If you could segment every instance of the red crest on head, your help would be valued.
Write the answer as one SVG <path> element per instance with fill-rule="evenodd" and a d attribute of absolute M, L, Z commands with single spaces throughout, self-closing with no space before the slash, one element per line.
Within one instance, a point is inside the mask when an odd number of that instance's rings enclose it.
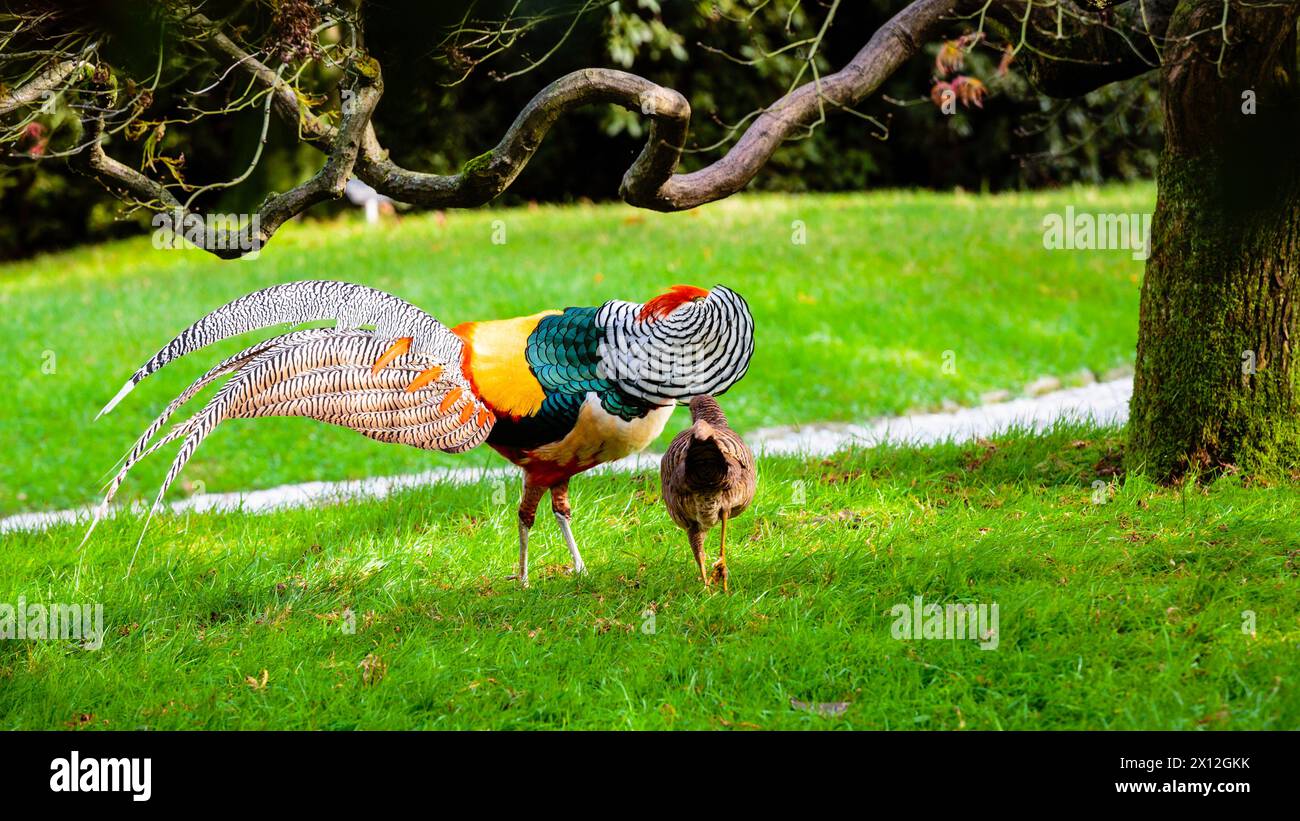
<path fill-rule="evenodd" d="M 642 321 L 666 317 L 683 304 L 699 299 L 707 298 L 709 291 L 695 286 L 685 285 L 674 285 L 667 292 L 644 303 L 637 317 L 638 321 Z"/>

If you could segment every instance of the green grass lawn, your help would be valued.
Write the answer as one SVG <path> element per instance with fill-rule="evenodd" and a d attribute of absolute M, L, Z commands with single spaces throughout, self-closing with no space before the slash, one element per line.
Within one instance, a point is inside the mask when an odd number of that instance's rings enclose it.
<path fill-rule="evenodd" d="M 1074 427 L 1036 436 L 926 449 L 850 452 L 825 461 L 764 460 L 756 505 L 731 527 L 732 594 L 701 591 L 684 537 L 668 523 L 653 476 L 590 476 L 575 481 L 575 530 L 591 572 L 575 580 L 553 521 L 541 516 L 533 543 L 534 586 L 526 591 L 505 580 L 515 553 L 514 499 L 501 503 L 489 485 L 428 488 L 377 502 L 264 515 L 161 516 L 152 523 L 130 579 L 123 579 L 142 523 L 129 515 L 102 525 L 84 555 L 79 587 L 74 584 L 80 528 L 6 536 L 0 560 L 0 602 L 102 602 L 107 638 L 93 653 L 66 641 L 0 641 L 0 728 L 796 728 L 987 729 L 1052 728 L 1292 729 L 1300 725 L 1296 521 L 1300 516 L 1300 494 L 1294 486 L 1244 486 L 1235 476 L 1185 491 L 1154 487 L 1133 476 L 1095 499 L 1091 483 L 1117 463 L 1117 432 Z M 982 651 L 974 641 L 894 639 L 890 609 L 919 595 L 928 603 L 998 604 L 998 647 Z M 849 703 L 837 716 L 797 708 L 793 704 Z M 1243 611 L 1254 613 L 1255 634 L 1243 633 Z M 346 611 L 355 613 L 355 632 L 342 630 Z"/>
<path fill-rule="evenodd" d="M 892 192 L 836 196 L 743 196 L 684 214 L 654 214 L 617 205 L 451 212 L 443 223 L 431 216 L 408 217 L 390 230 L 372 233 L 354 219 L 288 226 L 254 261 L 223 262 L 200 251 L 157 251 L 146 237 L 0 267 L 0 307 L 6 322 L 0 341 L 0 419 L 0 514 L 63 507 L 95 501 L 101 477 L 168 400 L 211 364 L 250 340 L 229 341 L 171 366 L 146 382 L 113 413 L 92 426 L 91 419 L 127 376 L 162 344 L 203 313 L 259 287 L 301 278 L 341 278 L 391 290 L 448 322 L 521 315 L 552 307 L 599 304 L 610 298 L 645 300 L 675 283 L 727 284 L 746 296 L 755 314 L 757 350 L 748 376 L 724 398 L 737 428 L 830 420 L 855 420 L 954 403 L 975 404 L 984 391 L 1020 388 L 1042 374 L 1076 382 L 1085 368 L 1099 375 L 1133 361 L 1141 264 L 1124 251 L 1075 253 L 1042 249 L 1042 216 L 1073 204 L 1078 210 L 1121 212 L 1150 210 L 1155 188 L 1143 186 L 990 196 Z M 353 433 L 302 419 L 227 423 L 201 447 L 172 494 L 231 491 L 309 480 L 335 480 L 422 470 L 431 466 L 500 464 L 488 451 L 453 458 L 370 441 Z M 152 497 L 169 460 L 160 454 L 134 470 L 120 498 Z M 954 355 L 955 373 L 944 372 L 944 352 Z M 491 241 L 502 226 L 505 244 Z M 664 436 L 680 428 L 681 414 Z"/>

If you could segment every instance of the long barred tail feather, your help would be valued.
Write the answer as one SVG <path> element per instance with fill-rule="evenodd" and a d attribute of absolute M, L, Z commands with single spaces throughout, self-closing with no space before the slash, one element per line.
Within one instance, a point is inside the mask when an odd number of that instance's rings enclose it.
<path fill-rule="evenodd" d="M 393 359 L 387 368 L 375 374 L 371 367 L 388 345 L 377 331 L 325 328 L 293 332 L 257 344 L 211 368 L 169 404 L 140 437 L 109 484 L 104 500 L 95 510 L 87 538 L 99 522 L 132 467 L 169 442 L 182 441 L 150 510 L 150 515 L 161 506 L 166 493 L 204 439 L 225 419 L 273 416 L 300 416 L 348 427 L 376 440 L 450 452 L 463 452 L 484 442 L 496 419 L 472 391 L 462 389 L 458 383 L 463 377 L 459 368 L 445 367 L 442 376 L 411 392 L 405 388 L 418 373 L 442 363 L 413 348 Z M 157 439 L 157 434 L 175 412 L 206 386 L 228 372 L 232 376 L 198 412 Z"/>
<path fill-rule="evenodd" d="M 371 327 L 379 337 L 390 342 L 401 337 L 412 337 L 411 350 L 431 356 L 437 362 L 460 363 L 462 342 L 436 319 L 416 306 L 391 294 L 359 284 L 324 280 L 307 280 L 268 287 L 235 300 L 207 314 L 171 340 L 133 374 L 95 418 L 108 413 L 145 378 L 174 360 L 221 340 L 262 328 L 335 319 L 337 329 L 348 330 Z"/>
<path fill-rule="evenodd" d="M 278 341 L 273 339 L 255 345 L 222 361 L 196 380 L 174 399 L 146 429 L 122 458 L 117 461 L 115 473 L 105 483 L 105 498 L 99 509 L 101 513 L 111 501 L 131 468 L 142 459 L 153 452 L 161 445 L 174 440 L 186 423 L 181 423 L 168 436 L 151 446 L 149 444 L 158 432 L 175 413 L 181 407 L 207 386 L 225 374 L 238 368 L 257 355 L 271 348 Z M 316 336 L 331 333 L 330 329 L 318 329 L 299 333 L 305 337 L 309 335 Z"/>
<path fill-rule="evenodd" d="M 100 490 L 105 494 L 103 500 L 93 509 L 91 522 L 80 545 L 84 545 L 98 524 L 107 513 L 109 506 L 132 467 L 162 446 L 178 438 L 192 419 L 177 425 L 167 434 L 157 441 L 150 444 L 157 433 L 174 413 L 200 391 L 218 378 L 248 361 L 252 357 L 274 344 L 276 340 L 270 340 L 254 346 L 224 360 L 196 380 L 168 405 L 115 464 Z"/>

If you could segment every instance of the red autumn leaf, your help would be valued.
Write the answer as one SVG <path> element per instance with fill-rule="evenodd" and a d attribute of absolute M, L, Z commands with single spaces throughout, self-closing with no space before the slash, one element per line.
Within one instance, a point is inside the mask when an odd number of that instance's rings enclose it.
<path fill-rule="evenodd" d="M 930 97 L 935 106 L 942 108 L 945 101 L 945 93 L 952 91 L 952 86 L 948 82 L 942 81 L 937 81 L 931 89 Z"/>
<path fill-rule="evenodd" d="M 964 65 L 964 52 L 958 40 L 950 40 L 941 44 L 935 60 L 935 69 L 937 76 L 942 78 L 962 69 Z"/>
<path fill-rule="evenodd" d="M 29 155 L 34 158 L 43 156 L 48 142 L 47 130 L 43 124 L 34 121 L 27 124 L 22 131 L 22 139 L 29 141 L 26 149 Z"/>
<path fill-rule="evenodd" d="M 954 78 L 951 83 L 951 88 L 962 105 L 968 108 L 972 106 L 982 109 L 982 102 L 987 92 L 987 87 L 977 78 L 962 75 Z"/>

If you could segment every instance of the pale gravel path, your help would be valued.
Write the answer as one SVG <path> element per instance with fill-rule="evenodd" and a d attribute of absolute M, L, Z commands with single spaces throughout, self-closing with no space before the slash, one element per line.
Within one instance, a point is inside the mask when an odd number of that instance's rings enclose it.
<path fill-rule="evenodd" d="M 745 437 L 760 455 L 826 456 L 850 446 L 872 447 L 884 443 L 923 445 L 949 440 L 960 442 L 991 436 L 1017 425 L 1040 433 L 1059 420 L 1092 420 L 1100 424 L 1117 425 L 1126 423 L 1133 382 L 1127 378 L 949 412 L 918 414 L 883 419 L 859 425 L 846 423 L 769 428 L 753 432 Z M 399 490 L 436 484 L 468 484 L 492 478 L 516 479 L 517 469 L 505 466 L 493 469 L 471 468 L 442 468 L 414 474 L 341 482 L 313 482 L 245 492 L 199 495 L 169 504 L 173 512 L 241 511 L 252 513 L 361 499 L 381 499 Z M 66 510 L 17 514 L 0 520 L 0 532 L 42 530 L 50 526 L 85 520 L 89 515 L 89 507 Z M 632 472 L 653 470 L 658 464 L 660 454 L 640 454 L 603 467 L 596 471 Z"/>

